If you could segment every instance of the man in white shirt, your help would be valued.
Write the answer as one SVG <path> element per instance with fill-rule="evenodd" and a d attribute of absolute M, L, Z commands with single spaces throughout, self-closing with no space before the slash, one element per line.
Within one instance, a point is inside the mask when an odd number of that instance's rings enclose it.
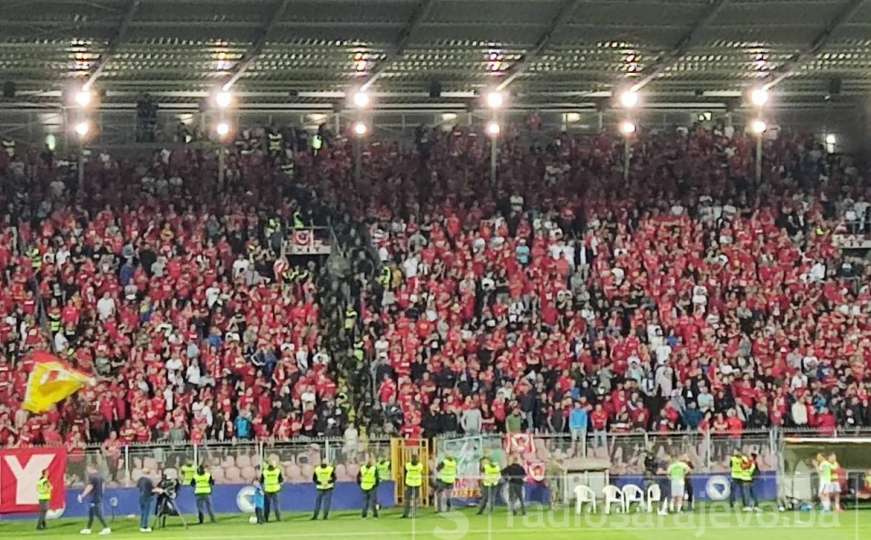
<path fill-rule="evenodd" d="M 98 302 L 96 308 L 101 321 L 104 321 L 115 315 L 116 310 L 115 302 L 109 292 L 105 292 Z"/>

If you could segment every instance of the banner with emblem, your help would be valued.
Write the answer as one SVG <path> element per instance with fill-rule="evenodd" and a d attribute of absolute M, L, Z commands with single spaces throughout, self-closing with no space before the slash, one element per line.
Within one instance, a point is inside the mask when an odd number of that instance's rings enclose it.
<path fill-rule="evenodd" d="M 288 239 L 286 250 L 287 254 L 292 255 L 328 255 L 331 253 L 330 236 L 329 229 L 325 228 L 305 228 L 305 229 L 295 229 Z"/>

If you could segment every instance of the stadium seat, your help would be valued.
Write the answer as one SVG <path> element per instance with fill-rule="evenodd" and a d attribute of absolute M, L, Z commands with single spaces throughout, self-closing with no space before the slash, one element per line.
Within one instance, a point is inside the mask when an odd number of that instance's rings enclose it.
<path fill-rule="evenodd" d="M 142 469 L 133 469 L 131 472 L 131 479 L 132 483 L 134 483 L 138 481 L 143 475 Z"/>
<path fill-rule="evenodd" d="M 577 514 L 581 514 L 582 510 L 582 506 L 585 502 L 589 504 L 594 514 L 596 511 L 596 499 L 595 492 L 589 487 L 585 485 L 577 485 L 574 490 L 576 501 L 575 509 Z"/>
<path fill-rule="evenodd" d="M 639 509 L 643 509 L 645 501 L 643 490 L 634 484 L 627 484 L 622 488 L 622 492 L 624 503 L 624 511 L 629 512 L 633 503 L 637 503 Z"/>
<path fill-rule="evenodd" d="M 660 503 L 662 498 L 661 490 L 659 485 L 654 483 L 648 487 L 647 492 L 647 512 L 652 512 L 654 508 L 653 505 L 655 503 Z"/>
<path fill-rule="evenodd" d="M 617 511 L 623 511 L 625 507 L 625 503 L 622 491 L 617 486 L 611 485 L 603 486 L 604 509 L 606 514 L 609 514 L 611 509 L 611 504 L 616 505 Z"/>
<path fill-rule="evenodd" d="M 304 477 L 301 467 L 292 463 L 285 468 L 287 477 L 286 481 L 290 483 L 304 483 L 312 479 Z"/>
<path fill-rule="evenodd" d="M 239 483 L 242 479 L 241 470 L 237 467 L 233 466 L 224 469 L 224 475 L 227 483 Z"/>
<path fill-rule="evenodd" d="M 347 476 L 350 481 L 356 481 L 357 475 L 359 471 L 360 465 L 353 463 L 346 465 L 347 472 Z"/>
<path fill-rule="evenodd" d="M 244 482 L 250 483 L 257 477 L 257 473 L 254 467 L 249 465 L 245 467 L 241 468 L 241 476 Z"/>
<path fill-rule="evenodd" d="M 226 483 L 225 480 L 224 468 L 213 468 L 209 470 L 216 484 Z"/>

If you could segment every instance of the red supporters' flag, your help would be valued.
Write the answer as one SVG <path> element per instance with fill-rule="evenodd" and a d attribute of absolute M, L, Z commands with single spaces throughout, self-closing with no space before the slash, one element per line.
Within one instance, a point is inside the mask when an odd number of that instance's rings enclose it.
<path fill-rule="evenodd" d="M 50 509 L 62 509 L 65 504 L 65 492 L 64 477 L 67 461 L 67 456 L 65 448 L 20 448 L 16 449 L 0 449 L 0 500 L 0 514 L 11 513 L 36 512 L 38 508 L 37 482 L 43 470 L 47 470 L 47 477 L 51 486 L 51 497 L 49 503 Z"/>

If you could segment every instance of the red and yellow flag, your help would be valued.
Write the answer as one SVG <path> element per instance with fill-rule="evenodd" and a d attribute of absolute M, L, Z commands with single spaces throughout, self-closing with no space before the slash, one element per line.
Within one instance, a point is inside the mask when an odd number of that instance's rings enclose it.
<path fill-rule="evenodd" d="M 43 413 L 51 409 L 53 405 L 68 397 L 86 385 L 95 383 L 89 375 L 73 368 L 57 357 L 47 352 L 35 352 L 32 356 L 34 366 L 29 376 L 22 408 L 34 413 Z"/>

